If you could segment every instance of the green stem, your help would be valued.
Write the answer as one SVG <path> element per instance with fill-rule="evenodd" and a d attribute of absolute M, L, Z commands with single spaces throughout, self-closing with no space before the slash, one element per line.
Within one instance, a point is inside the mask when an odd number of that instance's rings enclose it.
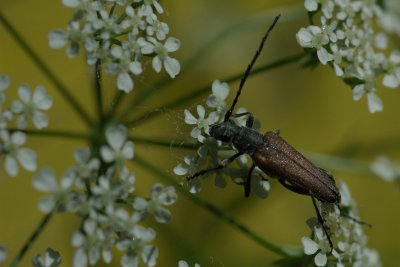
<path fill-rule="evenodd" d="M 91 138 L 89 137 L 91 136 L 85 134 L 74 132 L 61 131 L 53 130 L 41 130 L 25 129 L 23 130 L 12 128 L 7 129 L 11 132 L 15 132 L 18 131 L 23 132 L 30 135 L 46 137 L 59 137 L 73 139 L 78 139 L 83 140 Z"/>
<path fill-rule="evenodd" d="M 140 137 L 134 137 L 130 136 L 129 139 L 134 141 L 135 143 L 142 144 L 146 144 L 159 146 L 172 148 L 189 149 L 194 150 L 192 149 L 197 149 L 199 148 L 199 144 L 195 143 L 175 142 L 171 141 L 170 142 L 166 141 L 162 141 L 155 139 Z"/>
<path fill-rule="evenodd" d="M 259 244 L 265 248 L 275 253 L 284 257 L 299 257 L 299 251 L 290 247 L 277 245 L 263 238 L 255 233 L 250 229 L 237 221 L 234 217 L 220 209 L 211 203 L 205 200 L 194 194 L 192 194 L 180 185 L 176 179 L 166 174 L 161 170 L 155 166 L 135 155 L 135 161 L 142 167 L 153 173 L 169 183 L 172 183 L 180 193 L 187 197 L 197 205 L 205 209 L 226 223 L 247 236 L 251 239 Z"/>
<path fill-rule="evenodd" d="M 55 212 L 55 208 L 53 211 L 45 215 L 42 219 L 39 224 L 21 249 L 15 257 L 11 264 L 10 263 L 10 267 L 14 267 L 18 266 L 18 265 L 26 253 L 33 244 L 42 231 L 43 231 Z"/>
<path fill-rule="evenodd" d="M 126 94 L 119 90 L 116 90 L 116 92 L 113 99 L 111 103 L 111 106 L 108 112 L 107 117 L 113 117 L 114 114 L 119 106 L 119 105 L 124 98 L 125 95 Z"/>
<path fill-rule="evenodd" d="M 166 110 L 169 110 L 177 107 L 181 105 L 186 104 L 196 98 L 210 92 L 210 85 L 206 85 L 191 92 L 191 93 L 181 97 L 150 112 L 142 115 L 127 122 L 128 127 L 136 126 L 142 122 L 147 121 L 152 118 L 160 114 Z M 276 61 L 257 68 L 250 72 L 249 77 L 255 75 L 259 73 L 264 72 L 271 70 L 293 63 L 297 62 L 305 58 L 310 55 L 303 53 L 290 56 L 286 58 L 282 59 Z M 243 75 L 241 72 L 237 74 L 221 80 L 229 83 L 237 81 L 241 79 Z"/>
<path fill-rule="evenodd" d="M 97 60 L 96 64 L 95 65 L 95 76 L 94 81 L 95 89 L 96 107 L 97 109 L 98 119 L 99 123 L 103 118 L 103 109 L 102 105 L 103 101 L 102 89 L 101 82 L 102 78 L 101 73 L 101 60 Z"/>
<path fill-rule="evenodd" d="M 83 108 L 79 105 L 77 100 L 72 96 L 65 85 L 61 82 L 44 62 L 33 50 L 28 44 L 9 22 L 3 15 L 0 11 L 0 21 L 10 34 L 20 46 L 28 55 L 37 66 L 48 78 L 55 86 L 59 92 L 67 101 L 71 105 L 82 120 L 88 125 L 92 125 L 92 120 Z"/>

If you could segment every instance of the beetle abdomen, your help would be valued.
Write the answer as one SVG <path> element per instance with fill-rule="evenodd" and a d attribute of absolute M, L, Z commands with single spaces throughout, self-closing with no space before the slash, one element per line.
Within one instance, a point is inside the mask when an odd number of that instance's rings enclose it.
<path fill-rule="evenodd" d="M 257 150 L 251 156 L 255 164 L 263 171 L 267 174 L 272 176 L 281 178 L 293 186 L 300 187 L 319 200 L 324 202 L 335 203 L 340 203 L 340 194 L 331 176 L 321 169 L 317 167 L 279 136 L 278 132 L 267 132 L 263 137 L 264 141 L 263 145 L 259 146 Z"/>

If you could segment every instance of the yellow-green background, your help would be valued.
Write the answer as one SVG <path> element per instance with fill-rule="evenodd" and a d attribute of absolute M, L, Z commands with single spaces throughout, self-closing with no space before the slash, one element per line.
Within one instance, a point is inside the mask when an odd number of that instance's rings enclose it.
<path fill-rule="evenodd" d="M 350 89 L 337 79 L 329 67 L 321 67 L 313 71 L 299 69 L 296 64 L 252 77 L 248 82 L 238 105 L 247 107 L 262 123 L 262 131 L 279 128 L 283 137 L 300 150 L 341 156 L 369 162 L 380 152 L 396 157 L 400 146 L 399 91 L 379 88 L 378 94 L 384 101 L 384 112 L 372 115 L 368 113 L 365 97 L 359 102 L 353 102 Z M 276 8 L 283 14 L 283 18 L 269 40 L 258 64 L 274 61 L 301 51 L 295 40 L 295 32 L 307 22 L 305 12 L 297 14 L 298 18 L 291 21 L 282 6 L 302 5 L 302 1 L 176 0 L 164 2 L 166 13 L 162 18 L 170 23 L 171 35 L 181 39 L 181 50 L 173 55 L 183 62 L 203 45 L 226 30 L 264 16 L 266 11 Z M 158 230 L 156 243 L 161 251 L 157 266 L 177 266 L 177 260 L 186 259 L 192 265 L 197 262 L 204 266 L 267 266 L 279 257 L 252 241 L 241 233 L 194 204 L 187 198 L 181 195 L 172 209 L 174 219 L 167 225 L 150 224 Z M 245 199 L 241 188 L 230 183 L 225 190 L 216 189 L 210 179 L 204 185 L 201 197 L 232 213 L 236 218 L 261 236 L 278 244 L 300 245 L 300 238 L 310 233 L 304 221 L 315 214 L 309 198 L 289 192 L 273 180 L 271 194 L 266 200 L 253 197 Z M 56 51 L 48 48 L 47 35 L 52 28 L 64 28 L 73 13 L 56 0 L 0 0 L 0 10 L 92 115 L 95 115 L 94 103 L 89 71 L 82 57 L 72 60 L 67 59 L 63 50 Z M 270 19 L 251 27 L 235 31 L 213 47 L 172 83 L 166 91 L 131 111 L 133 115 L 145 111 L 150 111 L 159 104 L 219 79 L 244 71 Z M 336 179 L 346 181 L 358 202 L 362 218 L 373 225 L 372 229 L 364 229 L 369 237 L 369 246 L 379 250 L 384 266 L 397 266 L 400 249 L 399 226 L 400 191 L 394 184 L 386 183 L 373 176 L 352 174 L 331 169 Z M 13 257 L 43 216 L 36 207 L 41 194 L 32 189 L 31 182 L 32 174 L 24 172 L 16 178 L 8 177 L 0 168 L 0 242 L 8 247 L 9 259 Z M 82 122 L 49 82 L 5 30 L 0 25 L 0 73 L 11 75 L 12 85 L 8 92 L 8 100 L 14 95 L 18 84 L 27 83 L 31 86 L 44 84 L 54 98 L 54 106 L 49 113 L 50 129 L 86 131 Z M 61 252 L 64 266 L 71 266 L 72 250 L 69 239 L 80 222 L 72 215 L 59 214 L 54 218 L 28 254 L 21 266 L 29 266 L 32 255 L 36 252 L 43 252 L 49 246 Z M 39 153 L 38 166 L 50 165 L 55 168 L 58 175 L 73 163 L 72 150 L 85 143 L 57 138 L 31 137 L 27 145 Z M 133 135 L 176 141 L 186 138 L 189 129 L 182 124 L 183 108 L 166 111 L 157 119 L 131 129 Z M 156 164 L 172 176 L 172 168 L 180 161 L 186 151 L 136 144 L 136 153 Z M 137 192 L 146 195 L 158 178 L 134 164 L 137 180 Z M 132 93 L 139 92 L 154 83 L 153 79 L 160 76 L 150 75 L 136 81 L 136 87 Z M 105 80 L 105 103 L 108 108 L 115 90 L 113 81 Z M 205 96 L 196 102 L 188 103 L 189 108 L 204 100 Z M 118 260 L 114 258 L 113 264 L 118 267 Z M 147 72 L 154 73 L 148 65 Z"/>

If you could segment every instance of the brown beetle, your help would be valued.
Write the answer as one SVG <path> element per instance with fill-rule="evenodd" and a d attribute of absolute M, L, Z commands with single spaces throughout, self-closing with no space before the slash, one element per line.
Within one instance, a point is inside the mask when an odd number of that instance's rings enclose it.
<path fill-rule="evenodd" d="M 202 170 L 187 177 L 187 181 L 193 179 L 206 173 L 224 168 L 242 154 L 249 154 L 253 162 L 244 184 L 245 192 L 245 197 L 249 196 L 250 192 L 251 174 L 256 166 L 269 176 L 278 178 L 279 182 L 288 189 L 297 193 L 311 196 L 319 220 L 328 238 L 331 248 L 333 247 L 331 240 L 323 224 L 323 220 L 315 203 L 315 198 L 323 202 L 335 204 L 339 204 L 341 198 L 340 193 L 335 184 L 333 177 L 329 173 L 313 164 L 298 151 L 280 137 L 278 130 L 268 132 L 264 134 L 252 129 L 254 119 L 251 113 L 247 112 L 233 115 L 233 110 L 237 102 L 244 84 L 250 72 L 258 57 L 269 34 L 274 27 L 280 16 L 279 14 L 275 19 L 262 39 L 261 43 L 246 71 L 241 81 L 240 85 L 233 102 L 230 108 L 225 115 L 223 122 L 211 126 L 209 133 L 210 136 L 225 143 L 232 144 L 238 152 L 232 156 L 222 161 L 218 166 L 211 168 Z M 246 126 L 238 126 L 230 117 L 248 116 L 246 122 Z"/>

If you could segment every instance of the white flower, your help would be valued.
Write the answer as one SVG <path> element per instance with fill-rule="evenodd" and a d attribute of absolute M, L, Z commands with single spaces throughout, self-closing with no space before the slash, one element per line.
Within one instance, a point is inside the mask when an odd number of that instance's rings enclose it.
<path fill-rule="evenodd" d="M 394 51 L 389 57 L 385 63 L 384 62 L 384 66 L 386 73 L 383 79 L 383 85 L 390 88 L 396 88 L 400 86 L 400 51 Z"/>
<path fill-rule="evenodd" d="M 229 85 L 225 82 L 220 82 L 219 80 L 215 80 L 212 84 L 212 93 L 207 99 L 207 103 L 206 101 L 207 106 L 208 106 L 215 109 L 219 113 L 217 114 L 223 115 L 226 113 L 227 109 L 227 104 L 225 101 L 228 95 L 230 90 Z"/>
<path fill-rule="evenodd" d="M 39 191 L 51 194 L 42 198 L 39 203 L 38 206 L 41 211 L 45 213 L 50 213 L 58 204 L 59 210 L 68 210 L 73 202 L 69 203 L 72 197 L 70 194 L 76 177 L 73 170 L 71 169 L 65 172 L 61 178 L 60 184 L 59 185 L 56 179 L 53 170 L 49 168 L 43 168 L 38 175 L 34 177 L 33 182 L 33 186 Z"/>
<path fill-rule="evenodd" d="M 139 197 L 136 198 L 133 204 L 133 208 L 140 213 L 140 215 L 143 219 L 147 213 L 153 214 L 157 222 L 164 223 L 168 222 L 171 218 L 171 214 L 169 210 L 162 206 L 167 206 L 171 205 L 176 202 L 177 196 L 176 192 L 174 187 L 170 186 L 168 187 L 164 187 L 160 184 L 156 184 L 152 187 L 151 196 L 151 200 L 146 200 L 145 198 Z"/>
<path fill-rule="evenodd" d="M 181 259 L 178 263 L 178 267 L 189 267 L 188 263 L 186 261 L 182 260 Z M 194 267 L 200 267 L 200 265 L 196 263 L 195 263 Z"/>
<path fill-rule="evenodd" d="M 29 117 L 33 117 L 32 118 L 33 123 L 37 129 L 42 129 L 48 125 L 48 119 L 47 115 L 40 110 L 47 110 L 51 107 L 53 102 L 51 96 L 48 95 L 46 89 L 42 86 L 37 86 L 34 91 L 32 95 L 31 94 L 29 87 L 25 85 L 21 85 L 18 90 L 18 93 L 21 100 L 14 100 L 11 108 L 14 113 L 20 115 L 17 124 L 19 128 L 25 128 L 27 125 L 27 121 Z"/>
<path fill-rule="evenodd" d="M 31 171 L 35 171 L 37 166 L 36 161 L 36 153 L 32 149 L 28 148 L 20 148 L 26 141 L 26 137 L 25 133 L 21 132 L 14 132 L 10 134 L 7 130 L 0 130 L 0 153 L 5 155 L 4 164 L 5 169 L 7 173 L 11 176 L 17 176 L 19 172 L 18 163 L 26 170 Z"/>
<path fill-rule="evenodd" d="M 178 39 L 171 37 L 168 38 L 164 44 L 160 43 L 154 38 L 148 36 L 148 40 L 152 43 L 152 51 L 157 55 L 153 58 L 152 63 L 153 68 L 156 72 L 160 72 L 163 64 L 165 69 L 172 79 L 180 72 L 180 66 L 179 61 L 175 59 L 170 57 L 169 54 L 170 52 L 174 52 L 178 50 L 180 46 L 180 42 Z"/>
<path fill-rule="evenodd" d="M 197 105 L 197 111 L 199 118 L 197 119 L 193 116 L 189 110 L 185 109 L 184 113 L 185 115 L 185 123 L 189 124 L 190 125 L 196 125 L 196 126 L 191 132 L 191 136 L 196 139 L 200 142 L 203 143 L 205 139 L 204 135 L 202 134 L 209 134 L 209 130 L 210 126 L 211 125 L 217 122 L 218 118 L 218 114 L 215 112 L 211 112 L 207 118 L 205 118 L 205 110 L 203 106 L 199 105 Z"/>
<path fill-rule="evenodd" d="M 47 248 L 45 253 L 42 257 L 40 254 L 36 254 L 33 258 L 32 262 L 34 267 L 56 267 L 60 265 L 61 263 L 61 256 L 59 252 L 54 250 L 50 248 Z"/>
<path fill-rule="evenodd" d="M 383 104 L 381 100 L 375 93 L 375 88 L 367 86 L 369 85 L 367 84 L 358 84 L 360 85 L 356 85 L 353 89 L 353 99 L 357 101 L 361 99 L 365 92 L 367 92 L 367 100 L 368 104 L 369 112 L 372 113 L 378 112 L 383 110 Z"/>
<path fill-rule="evenodd" d="M 0 245 L 0 264 L 4 262 L 7 258 L 7 251 L 6 247 L 5 247 L 2 245 Z"/>
<path fill-rule="evenodd" d="M 376 85 L 375 84 L 372 70 L 365 70 L 359 69 L 357 74 L 355 74 L 355 76 L 364 81 L 366 82 L 359 84 L 354 87 L 353 88 L 353 99 L 356 101 L 360 100 L 364 94 L 365 93 L 367 93 L 367 98 L 368 106 L 370 113 L 374 113 L 383 110 L 383 104 L 381 100 L 375 93 L 376 89 Z"/>
<path fill-rule="evenodd" d="M 395 181 L 395 180 L 400 178 L 400 165 L 398 162 L 394 162 L 390 160 L 387 156 L 379 155 L 375 160 L 370 166 L 372 171 L 381 178 L 386 181 Z"/>
<path fill-rule="evenodd" d="M 128 133 L 126 128 L 122 125 L 119 125 L 115 127 L 110 127 L 106 129 L 105 135 L 106 135 L 107 142 L 109 146 L 102 146 L 100 150 L 101 157 L 104 161 L 109 163 L 114 161 L 118 167 L 122 168 L 126 160 L 133 159 L 134 153 L 134 145 L 132 141 L 127 141 L 127 135 Z"/>
<path fill-rule="evenodd" d="M 138 256 L 142 256 L 143 262 L 148 266 L 155 266 L 158 255 L 158 249 L 152 245 L 148 245 L 148 243 L 154 240 L 156 233 L 153 229 L 144 227 L 139 225 L 135 225 L 131 231 L 132 237 L 120 240 L 117 244 L 117 249 L 127 251 L 121 259 L 121 265 L 124 267 L 129 267 L 138 266 Z"/>
<path fill-rule="evenodd" d="M 130 57 L 130 51 L 122 48 L 119 46 L 115 46 L 111 49 L 111 53 L 116 63 L 111 63 L 107 65 L 107 69 L 108 73 L 118 73 L 117 80 L 117 88 L 127 93 L 129 93 L 133 89 L 134 85 L 131 75 L 138 75 L 142 73 L 142 67 L 140 62 L 134 60 L 132 61 Z"/>
<path fill-rule="evenodd" d="M 121 23 L 122 27 L 122 28 L 126 29 L 131 28 L 131 32 L 135 35 L 137 35 L 141 29 L 142 31 L 146 26 L 146 22 L 143 18 L 141 13 L 136 11 L 133 7 L 129 5 L 129 6 L 126 7 L 125 12 L 128 17 Z"/>
<path fill-rule="evenodd" d="M 202 162 L 198 160 L 201 158 L 196 159 L 191 155 L 187 155 L 184 157 L 184 161 L 185 165 L 181 163 L 176 166 L 173 170 L 175 174 L 180 176 L 192 174 L 199 170 Z M 193 179 L 189 181 L 188 182 L 189 192 L 193 193 L 197 193 L 200 192 L 201 188 L 201 184 L 199 180 L 200 179 Z"/>
<path fill-rule="evenodd" d="M 145 0 L 143 1 L 145 6 L 152 8 L 154 7 L 157 12 L 161 14 L 161 13 L 165 12 L 164 11 L 162 7 L 158 2 L 158 0 Z M 134 0 L 134 2 L 142 2 L 142 0 Z"/>
<path fill-rule="evenodd" d="M 307 255 L 312 255 L 316 254 L 314 260 L 316 266 L 325 266 L 327 262 L 327 256 L 326 254 L 331 251 L 329 243 L 321 227 L 315 227 L 314 229 L 315 239 L 317 240 L 313 240 L 308 237 L 304 237 L 301 239 L 304 249 L 304 253 Z"/>
<path fill-rule="evenodd" d="M 89 148 L 82 148 L 80 149 L 76 149 L 74 152 L 74 159 L 76 160 L 77 164 L 74 168 L 77 174 L 77 176 L 84 179 L 91 178 L 96 172 L 100 167 L 100 160 L 96 158 L 91 158 L 90 152 L 91 153 Z"/>
<path fill-rule="evenodd" d="M 329 53 L 324 46 L 329 43 L 329 38 L 327 34 L 323 32 L 321 28 L 317 26 L 312 25 L 305 28 L 301 28 L 296 35 L 297 40 L 300 45 L 307 48 L 316 48 L 318 57 L 321 63 L 324 65 L 329 61 L 332 60 L 332 56 Z"/>
<path fill-rule="evenodd" d="M 146 28 L 146 32 L 148 36 L 156 35 L 154 36 L 156 36 L 158 40 L 164 40 L 166 37 L 169 31 L 169 27 L 167 23 L 163 22 L 160 22 L 157 18 L 155 14 L 152 15 L 154 16 L 149 16 L 147 20 L 149 25 Z"/>

